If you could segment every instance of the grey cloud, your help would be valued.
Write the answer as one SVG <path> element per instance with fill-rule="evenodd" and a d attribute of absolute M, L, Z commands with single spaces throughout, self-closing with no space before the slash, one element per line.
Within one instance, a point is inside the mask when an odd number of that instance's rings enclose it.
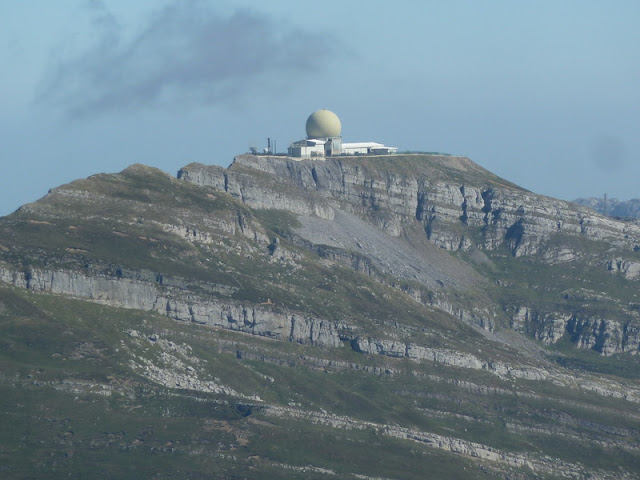
<path fill-rule="evenodd" d="M 263 93 L 268 86 L 280 86 L 284 78 L 292 84 L 296 82 L 296 74 L 311 72 L 327 62 L 337 52 L 335 40 L 331 36 L 304 31 L 283 25 L 263 15 L 246 10 L 239 10 L 229 17 L 220 15 L 203 1 L 178 1 L 152 14 L 141 30 L 135 36 L 129 36 L 99 0 L 92 0 L 91 5 L 94 12 L 93 26 L 99 39 L 80 54 L 59 58 L 45 75 L 37 102 L 61 107 L 72 116 L 82 116 L 149 107 L 219 103 L 240 97 L 249 92 Z"/>

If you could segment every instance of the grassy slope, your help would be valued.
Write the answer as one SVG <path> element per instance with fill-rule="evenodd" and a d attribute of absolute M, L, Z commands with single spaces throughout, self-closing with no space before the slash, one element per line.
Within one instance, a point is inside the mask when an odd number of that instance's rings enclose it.
<path fill-rule="evenodd" d="M 635 471 L 640 457 L 628 451 L 600 447 L 586 439 L 595 437 L 639 442 L 640 421 L 632 404 L 555 387 L 547 382 L 516 382 L 518 390 L 535 392 L 540 398 L 495 394 L 478 395 L 437 379 L 451 377 L 509 391 L 513 381 L 503 381 L 492 375 L 434 365 L 409 362 L 272 341 L 191 325 L 179 324 L 163 317 L 44 295 L 36 295 L 13 288 L 0 289 L 0 363 L 2 367 L 0 412 L 13 427 L 0 432 L 0 462 L 10 478 L 28 478 L 38 472 L 53 471 L 52 475 L 82 477 L 95 472 L 97 464 L 103 478 L 145 476 L 172 478 L 179 475 L 195 478 L 222 478 L 232 474 L 242 478 L 293 478 L 279 464 L 324 467 L 345 475 L 352 472 L 391 478 L 423 478 L 425 468 L 449 478 L 480 478 L 481 471 L 468 460 L 410 442 L 390 439 L 372 431 L 343 430 L 262 415 L 259 409 L 240 406 L 247 402 L 222 395 L 173 390 L 153 384 L 130 368 L 132 354 L 157 360 L 157 348 L 144 338 L 154 333 L 180 344 L 186 342 L 206 365 L 204 373 L 242 393 L 257 393 L 268 403 L 349 416 L 361 420 L 409 427 L 486 444 L 505 451 L 537 453 L 610 470 L 618 466 Z M 362 374 L 357 371 L 317 368 L 301 355 L 347 360 L 394 369 L 395 375 Z M 273 358 L 290 358 L 297 367 L 236 358 L 234 349 L 261 352 Z M 507 424 L 552 431 L 561 429 L 563 433 L 512 432 Z M 125 332 L 133 328 L 141 332 L 144 342 L 136 344 Z M 597 424 L 623 430 L 610 436 L 598 431 Z M 568 446 L 565 434 L 575 436 Z M 114 393 L 105 397 L 105 386 Z"/>
<path fill-rule="evenodd" d="M 281 471 L 280 462 L 299 466 L 316 465 L 342 472 L 366 472 L 394 477 L 402 469 L 402 478 L 419 478 L 427 458 L 434 471 L 439 470 L 453 478 L 475 478 L 462 475 L 465 467 L 476 471 L 469 461 L 451 462 L 451 455 L 380 437 L 372 432 L 341 432 L 304 422 L 263 420 L 224 396 L 166 389 L 153 384 L 132 372 L 128 365 L 130 353 L 122 346 L 130 340 L 124 332 L 134 327 L 147 334 L 161 331 L 164 337 L 187 341 L 220 381 L 241 391 L 258 392 L 269 402 L 286 404 L 293 399 L 308 405 L 378 421 L 403 420 L 380 405 L 385 398 L 370 399 L 346 386 L 354 380 L 363 381 L 358 375 L 332 375 L 303 367 L 296 369 L 240 360 L 218 348 L 219 336 L 233 338 L 237 335 L 174 323 L 163 318 L 11 289 L 1 288 L 2 308 L 0 319 L 0 363 L 2 367 L 0 412 L 12 426 L 0 432 L 0 464 L 7 478 L 29 478 L 47 473 L 51 477 L 132 478 L 136 477 L 173 478 L 179 475 L 191 478 L 272 478 L 296 478 L 295 474 Z M 364 379 L 365 388 L 381 390 L 375 381 Z M 101 384 L 114 389 L 112 396 L 101 395 Z M 375 451 L 386 451 L 385 457 L 371 454 L 371 442 L 375 441 Z M 264 380 L 267 374 L 274 382 Z"/>

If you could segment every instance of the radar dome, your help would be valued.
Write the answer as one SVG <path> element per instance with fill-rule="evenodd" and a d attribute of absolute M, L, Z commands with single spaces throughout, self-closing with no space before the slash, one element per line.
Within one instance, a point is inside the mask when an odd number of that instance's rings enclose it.
<path fill-rule="evenodd" d="M 326 109 L 322 109 L 311 114 L 308 118 L 306 124 L 307 138 L 339 137 L 341 132 L 341 122 L 336 114 Z"/>

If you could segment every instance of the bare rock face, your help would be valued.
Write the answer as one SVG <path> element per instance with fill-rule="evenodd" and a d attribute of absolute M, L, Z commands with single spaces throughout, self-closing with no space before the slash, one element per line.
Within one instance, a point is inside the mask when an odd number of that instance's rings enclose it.
<path fill-rule="evenodd" d="M 636 279 L 640 277 L 640 262 L 635 262 L 627 260 L 620 258 L 610 259 L 607 265 L 609 270 L 613 273 L 622 273 L 626 279 Z"/>
<path fill-rule="evenodd" d="M 429 178 L 428 172 L 372 167 L 360 159 L 335 157 L 324 160 L 299 161 L 283 157 L 264 157 L 244 155 L 237 157 L 229 169 L 192 163 L 179 172 L 179 178 L 199 184 L 213 187 L 230 193 L 255 208 L 281 209 L 304 215 L 315 215 L 321 218 L 333 219 L 333 208 L 343 208 L 350 212 L 367 216 L 382 230 L 393 236 L 399 236 L 408 222 L 416 220 L 422 224 L 430 241 L 447 250 L 466 250 L 472 247 L 494 249 L 506 245 L 515 257 L 536 254 L 543 243 L 555 235 L 560 234 L 596 240 L 614 241 L 630 251 L 640 242 L 640 226 L 601 216 L 576 204 L 534 194 L 512 185 L 504 185 L 487 176 L 487 172 L 463 157 L 433 157 L 440 164 L 448 163 L 451 170 L 458 178 Z M 565 261 L 574 254 L 565 249 L 547 258 L 549 262 Z M 259 175 L 250 175 L 251 171 L 267 174 L 276 183 L 266 184 Z M 391 162 L 403 163 L 407 159 L 394 157 Z"/>
<path fill-rule="evenodd" d="M 467 158 L 432 155 L 401 155 L 370 157 L 336 157 L 300 161 L 287 157 L 240 155 L 228 169 L 191 163 L 180 170 L 177 181 L 143 166 L 133 166 L 125 171 L 135 179 L 154 174 L 161 182 L 191 183 L 227 194 L 254 209 L 284 211 L 298 215 L 300 225 L 287 241 L 330 261 L 344 264 L 405 292 L 417 302 L 437 308 L 469 324 L 493 331 L 503 311 L 510 311 L 510 327 L 550 346 L 567 337 L 578 347 L 596 350 L 604 354 L 639 351 L 637 332 L 640 327 L 639 311 L 621 302 L 613 302 L 614 316 L 584 311 L 576 300 L 559 309 L 556 299 L 543 306 L 521 300 L 497 305 L 487 292 L 491 287 L 475 267 L 492 268 L 491 252 L 506 252 L 513 257 L 570 270 L 581 264 L 610 276 L 636 282 L 640 277 L 640 225 L 605 217 L 587 208 L 528 192 L 482 169 Z M 334 346 L 341 345 L 336 323 L 288 312 L 283 314 L 268 306 L 230 304 L 175 288 L 142 279 L 84 275 L 74 271 L 31 269 L 22 273 L 8 268 L 2 271 L 8 282 L 34 290 L 49 291 L 130 308 L 159 311 L 176 319 L 299 342 Z M 170 220 L 159 218 L 148 222 L 195 245 L 231 250 L 220 243 L 219 234 L 240 235 L 251 242 L 240 248 L 244 255 L 251 256 L 259 250 L 268 251 L 272 263 L 295 266 L 301 256 L 275 238 L 270 238 L 262 225 L 242 212 L 217 216 L 184 211 Z M 63 187 L 51 193 L 52 200 L 98 205 L 108 200 L 85 189 Z M 407 345 L 367 346 L 356 341 L 354 348 L 386 355 L 407 357 Z M 588 243 L 606 252 L 606 259 L 582 247 Z M 29 206 L 41 213 L 52 214 L 49 204 Z M 446 252 L 468 252 L 470 263 Z M 494 283 L 507 290 L 512 282 L 498 278 Z M 414 348 L 410 356 L 422 355 Z M 130 201 L 131 208 L 142 208 Z"/>
<path fill-rule="evenodd" d="M 259 179 L 249 173 L 229 171 L 217 166 L 189 165 L 179 171 L 178 178 L 200 185 L 210 186 L 230 194 L 246 203 L 253 208 L 262 209 L 271 209 L 284 210 L 303 215 L 315 215 L 321 218 L 333 219 L 333 211 L 320 197 L 314 198 L 296 191 L 287 191 L 285 186 L 284 191 L 274 190 L 259 182 Z"/>
<path fill-rule="evenodd" d="M 512 317 L 512 328 L 520 332 L 529 334 L 546 345 L 554 344 L 566 336 L 573 338 L 578 348 L 595 350 L 605 355 L 627 352 L 637 353 L 640 349 L 640 330 L 635 322 L 622 322 L 601 317 L 588 316 L 575 313 L 546 312 L 540 313 L 521 306 Z"/>
<path fill-rule="evenodd" d="M 521 332 L 530 334 L 546 345 L 552 344 L 558 342 L 564 335 L 571 317 L 556 313 L 551 313 L 541 314 L 529 310 L 525 307 L 523 308 L 518 308 L 512 319 L 512 328 Z"/>
<path fill-rule="evenodd" d="M 0 266 L 0 281 L 19 287 L 38 292 L 49 292 L 113 306 L 161 313 L 179 321 L 206 325 L 284 340 L 307 344 L 337 347 L 342 345 L 338 333 L 341 325 L 305 315 L 279 310 L 267 305 L 254 305 L 228 302 L 214 297 L 185 292 L 179 287 L 161 286 L 155 283 L 135 279 L 81 274 L 76 272 L 60 270 L 44 270 L 32 269 L 25 273 L 14 271 L 6 267 Z"/>
<path fill-rule="evenodd" d="M 431 245 L 450 252 L 490 252 L 507 250 L 514 258 L 532 258 L 545 265 L 575 268 L 576 262 L 589 265 L 592 269 L 621 276 L 630 281 L 640 280 L 640 225 L 603 216 L 576 204 L 534 194 L 493 175 L 464 157 L 398 155 L 381 157 L 341 157 L 300 161 L 286 157 L 243 155 L 237 157 L 229 169 L 192 163 L 179 172 L 179 178 L 227 192 L 254 208 L 279 209 L 299 214 L 302 225 L 299 233 L 307 242 L 331 246 L 344 252 L 363 251 L 362 257 L 350 253 L 333 255 L 381 277 L 385 275 L 405 280 L 416 281 L 434 291 L 450 288 L 461 290 L 470 288 L 467 280 L 473 281 L 474 273 L 462 268 L 456 273 L 455 260 L 450 257 L 446 266 L 434 265 L 437 254 L 429 254 L 430 264 L 424 264 L 423 256 L 410 253 L 406 246 L 389 250 L 371 238 L 397 238 L 405 243 L 418 225 Z M 521 310 L 511 316 L 511 326 L 549 346 L 568 335 L 579 348 L 595 349 L 605 354 L 639 349 L 634 333 L 640 324 L 640 316 L 619 306 L 623 319 L 599 318 L 576 311 L 559 312 L 551 308 L 534 308 L 518 303 L 507 307 Z M 470 323 L 492 331 L 496 313 L 460 306 L 448 296 L 425 294 L 415 287 L 406 287 L 415 299 L 441 309 Z M 585 241 L 617 255 L 606 260 L 582 248 Z M 362 221 L 387 236 L 364 234 L 365 229 L 350 227 Z M 382 351 L 401 353 L 388 345 L 382 345 Z M 398 265 L 413 266 L 413 271 Z"/>

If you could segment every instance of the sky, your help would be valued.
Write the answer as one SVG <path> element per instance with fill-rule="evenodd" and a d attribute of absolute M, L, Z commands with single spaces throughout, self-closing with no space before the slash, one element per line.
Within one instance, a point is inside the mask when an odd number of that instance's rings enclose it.
<path fill-rule="evenodd" d="M 294 0 L 35 0 L 0 0 L 0 216 L 45 195 L 50 188 L 98 173 L 117 172 L 136 162 L 152 166 L 173 174 L 190 162 L 228 166 L 235 156 L 274 139 L 280 151 L 305 136 L 305 120 L 315 109 L 328 108 L 340 116 L 344 142 L 376 141 L 404 150 L 437 152 L 464 155 L 493 172 L 532 191 L 566 200 L 607 194 L 621 200 L 640 197 L 640 8 L 638 0 L 576 0 L 523 2 L 510 0 L 384 0 L 326 0 L 322 3 Z"/>

